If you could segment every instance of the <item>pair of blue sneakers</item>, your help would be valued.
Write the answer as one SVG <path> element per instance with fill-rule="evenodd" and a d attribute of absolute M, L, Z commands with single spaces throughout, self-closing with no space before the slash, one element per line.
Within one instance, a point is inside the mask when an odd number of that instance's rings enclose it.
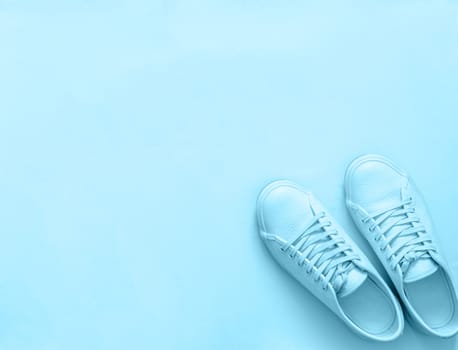
<path fill-rule="evenodd" d="M 275 181 L 263 189 L 257 200 L 257 217 L 261 236 L 275 260 L 335 313 L 357 334 L 379 341 L 391 341 L 402 333 L 404 325 L 404 315 L 397 298 L 361 250 L 332 217 L 314 195 L 291 181 Z M 441 337 L 450 337 L 458 333 L 458 307 L 457 295 L 447 265 L 435 239 L 431 221 L 422 198 L 409 176 L 386 158 L 376 155 L 368 155 L 357 158 L 349 166 L 345 175 L 345 190 L 347 207 L 357 227 L 370 244 L 386 270 L 406 310 L 406 314 L 414 325 L 425 333 Z"/>

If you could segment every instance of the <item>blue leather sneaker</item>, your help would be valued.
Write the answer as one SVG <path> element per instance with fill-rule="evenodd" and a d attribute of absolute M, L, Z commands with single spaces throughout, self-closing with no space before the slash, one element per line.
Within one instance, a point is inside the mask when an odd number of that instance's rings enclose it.
<path fill-rule="evenodd" d="M 389 288 L 362 252 L 313 195 L 292 182 L 286 181 L 276 181 L 264 188 L 258 197 L 257 206 L 257 214 L 260 236 L 276 261 L 314 295 L 326 305 L 356 333 L 365 337 L 380 341 L 389 341 L 395 339 L 402 333 L 404 322 L 402 311 L 398 302 Z"/>
<path fill-rule="evenodd" d="M 446 264 L 435 239 L 431 220 L 423 200 L 409 176 L 384 157 L 376 155 L 367 155 L 354 160 L 348 167 L 345 178 L 346 204 L 354 221 L 381 261 L 393 282 L 413 324 L 426 333 L 442 337 L 450 337 L 458 333 L 458 323 L 457 296 Z"/>

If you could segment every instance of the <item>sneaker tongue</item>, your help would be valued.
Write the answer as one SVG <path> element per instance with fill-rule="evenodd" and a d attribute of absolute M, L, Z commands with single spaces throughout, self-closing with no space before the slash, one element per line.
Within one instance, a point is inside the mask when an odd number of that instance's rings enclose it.
<path fill-rule="evenodd" d="M 402 200 L 402 196 L 401 191 L 393 191 L 383 198 L 373 202 L 364 205 L 368 210 L 369 213 L 378 211 L 381 209 L 387 208 L 399 204 Z M 399 236 L 392 241 L 391 246 L 402 246 L 416 236 L 416 234 L 410 234 L 412 235 Z M 399 221 L 400 217 L 390 217 L 384 221 L 381 225 L 382 230 L 391 226 Z M 397 234 L 412 226 L 409 224 L 405 224 L 403 225 L 396 225 L 389 230 L 390 234 Z"/>
<path fill-rule="evenodd" d="M 359 287 L 363 283 L 367 276 L 367 274 L 361 270 L 356 266 L 353 263 L 349 262 L 353 267 L 350 271 L 346 273 L 347 277 L 345 282 L 338 292 L 338 296 L 345 296 L 351 293 Z M 316 213 L 316 212 L 310 202 L 308 205 L 301 208 L 301 215 L 296 218 L 298 219 L 294 221 L 295 225 L 290 227 L 289 232 L 283 233 L 287 239 L 291 239 L 292 237 L 296 237 L 299 233 L 305 230 L 306 226 L 309 221 Z M 321 242 L 314 244 L 322 244 Z"/>
<path fill-rule="evenodd" d="M 427 252 L 423 256 L 410 263 L 404 274 L 404 282 L 413 282 L 433 274 L 438 268 L 437 264 L 433 261 Z M 407 184 L 401 191 L 396 190 L 389 193 L 381 198 L 370 203 L 365 203 L 364 205 L 368 210 L 370 212 L 379 210 L 400 203 L 403 199 L 403 192 L 405 191 Z M 400 246 L 404 245 L 413 238 L 417 236 L 417 234 L 410 234 L 412 235 L 399 236 L 393 241 L 391 245 Z M 405 225 L 397 225 L 390 230 L 390 234 L 396 234 L 412 226 L 408 224 Z M 395 217 L 389 218 L 382 224 L 382 229 L 398 221 L 400 217 Z"/>
<path fill-rule="evenodd" d="M 404 282 L 408 283 L 417 281 L 421 279 L 429 276 L 438 270 L 438 266 L 431 258 L 427 257 L 428 258 L 421 258 L 411 263 L 404 275 Z"/>
<path fill-rule="evenodd" d="M 357 267 L 355 266 L 353 269 L 348 272 L 346 281 L 339 291 L 338 294 L 339 297 L 344 297 L 350 294 L 355 291 L 358 287 L 360 287 L 367 277 L 367 273 L 366 273 Z"/>

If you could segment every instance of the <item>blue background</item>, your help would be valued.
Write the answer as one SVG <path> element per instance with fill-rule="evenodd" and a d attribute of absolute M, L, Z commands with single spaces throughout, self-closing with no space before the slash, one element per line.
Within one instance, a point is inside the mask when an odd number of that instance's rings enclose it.
<path fill-rule="evenodd" d="M 442 340 L 422 335 L 407 325 L 403 336 L 391 344 L 377 344 L 356 337 L 339 320 L 276 265 L 258 238 L 254 213 L 256 196 L 266 182 L 285 177 L 310 188 L 369 255 L 369 248 L 356 231 L 344 207 L 342 183 L 345 167 L 354 157 L 367 152 L 383 153 L 411 173 L 427 200 L 451 268 L 458 270 L 457 183 L 458 51 L 458 1 L 273 1 L 126 1 L 24 1 L 0 0 L 0 348 L 5 349 L 353 349 L 458 349 L 456 339 Z"/>

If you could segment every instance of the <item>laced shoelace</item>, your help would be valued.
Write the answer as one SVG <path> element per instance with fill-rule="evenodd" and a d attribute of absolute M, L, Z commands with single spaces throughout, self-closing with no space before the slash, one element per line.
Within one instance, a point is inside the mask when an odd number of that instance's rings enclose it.
<path fill-rule="evenodd" d="M 297 237 L 293 238 L 284 244 L 281 249 L 285 252 L 288 251 L 291 258 L 297 258 L 297 264 L 300 266 L 306 265 L 306 272 L 312 275 L 317 283 L 321 280 L 321 285 L 324 291 L 331 285 L 337 294 L 345 282 L 348 273 L 354 266 L 351 261 L 359 260 L 359 257 L 355 254 L 350 246 L 346 244 L 343 238 L 338 236 L 338 231 L 332 227 L 332 223 L 326 219 L 326 213 L 319 213 L 313 217 L 302 232 Z"/>
<path fill-rule="evenodd" d="M 372 221 L 369 227 L 369 232 L 374 232 L 378 227 L 378 232 L 374 235 L 374 240 L 379 242 L 379 247 L 381 251 L 386 252 L 386 258 L 390 261 L 390 265 L 393 270 L 399 265 L 403 273 L 407 271 L 411 263 L 422 257 L 427 257 L 430 252 L 434 252 L 437 250 L 433 244 L 430 236 L 416 213 L 413 198 L 409 197 L 398 204 L 393 205 L 389 207 L 372 213 L 362 220 L 365 223 Z M 397 240 L 401 237 L 405 237 L 405 240 Z M 398 226 L 399 230 L 394 229 Z M 380 242 L 383 236 L 384 240 Z"/>

